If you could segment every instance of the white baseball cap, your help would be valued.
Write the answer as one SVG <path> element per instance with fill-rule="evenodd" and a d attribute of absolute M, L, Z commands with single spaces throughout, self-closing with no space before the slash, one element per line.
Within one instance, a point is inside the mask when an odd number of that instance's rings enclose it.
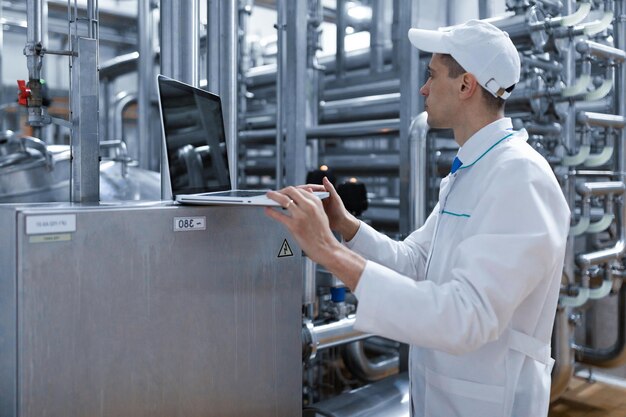
<path fill-rule="evenodd" d="M 475 76 L 479 84 L 495 96 L 506 100 L 510 95 L 513 87 L 520 79 L 520 57 L 508 34 L 489 23 L 477 20 L 470 20 L 464 24 L 445 30 L 434 31 L 413 28 L 409 30 L 408 35 L 410 42 L 418 49 L 432 53 L 449 54 L 467 71 Z"/>

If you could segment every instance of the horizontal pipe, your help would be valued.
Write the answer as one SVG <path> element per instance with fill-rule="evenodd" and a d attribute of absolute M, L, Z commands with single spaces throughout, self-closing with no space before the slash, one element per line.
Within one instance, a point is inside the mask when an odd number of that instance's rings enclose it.
<path fill-rule="evenodd" d="M 590 126 L 596 126 L 618 128 L 624 128 L 626 125 L 626 118 L 623 116 L 582 111 L 577 114 L 577 121 L 582 124 L 586 124 Z"/>
<path fill-rule="evenodd" d="M 597 57 L 613 60 L 617 62 L 623 62 L 626 58 L 626 51 L 616 48 L 588 40 L 582 40 L 576 44 L 576 49 L 579 53 L 584 54 L 588 53 Z"/>
<path fill-rule="evenodd" d="M 322 94 L 322 99 L 326 101 L 341 100 L 358 97 L 373 96 L 382 94 L 397 93 L 399 90 L 399 79 L 390 79 L 371 83 L 356 85 L 331 89 L 326 89 Z"/>
<path fill-rule="evenodd" d="M 326 139 L 332 139 L 346 137 L 353 137 L 396 134 L 399 132 L 399 119 L 388 119 L 386 120 L 374 120 L 357 122 L 330 124 L 326 124 L 308 128 L 306 132 L 307 138 Z M 264 129 L 262 130 L 243 131 L 239 133 L 239 138 L 242 143 L 248 143 L 261 142 L 268 139 L 273 139 L 275 136 L 275 129 Z"/>
<path fill-rule="evenodd" d="M 139 52 L 132 52 L 127 54 L 121 55 L 106 61 L 101 64 L 99 74 L 100 79 L 111 79 L 130 72 L 136 71 L 139 58 Z"/>
<path fill-rule="evenodd" d="M 587 268 L 593 265 L 597 265 L 609 262 L 623 256 L 626 248 L 625 240 L 619 240 L 616 245 L 611 248 L 606 249 L 595 252 L 584 254 L 578 255 L 576 258 L 576 263 L 582 268 Z"/>
<path fill-rule="evenodd" d="M 604 182 L 587 182 L 579 184 L 576 188 L 578 193 L 584 196 L 597 196 L 609 194 L 623 194 L 626 187 L 624 183 L 617 181 L 608 181 Z"/>
<path fill-rule="evenodd" d="M 309 324 L 303 328 L 304 335 L 303 340 L 303 355 L 310 351 L 310 359 L 314 358 L 317 351 L 365 339 L 373 335 L 361 332 L 354 329 L 354 324 L 357 318 L 353 315 L 346 318 L 327 324 L 315 326 Z"/>

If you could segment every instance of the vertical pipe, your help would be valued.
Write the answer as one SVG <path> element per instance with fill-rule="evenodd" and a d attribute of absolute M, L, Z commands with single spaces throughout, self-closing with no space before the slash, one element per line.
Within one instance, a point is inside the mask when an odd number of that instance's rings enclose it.
<path fill-rule="evenodd" d="M 206 53 L 207 61 L 207 87 L 208 91 L 218 94 L 220 93 L 220 64 L 219 60 L 220 44 L 220 12 L 222 1 L 218 0 L 207 0 L 207 43 L 206 45 L 207 49 Z"/>
<path fill-rule="evenodd" d="M 286 24 L 286 0 L 277 0 L 277 21 L 276 25 L 277 33 L 277 61 L 276 84 L 276 141 L 275 148 L 276 170 L 276 178 L 275 183 L 277 189 L 281 188 L 285 185 L 284 176 L 285 171 L 284 162 L 284 130 L 283 113 L 284 97 L 283 93 L 284 89 L 284 75 L 286 70 L 285 63 L 285 51 L 284 32 Z"/>
<path fill-rule="evenodd" d="M 563 141 L 566 149 L 574 150 L 576 147 L 576 110 L 573 99 L 569 99 L 567 113 L 563 128 Z M 575 44 L 570 40 L 568 46 L 563 52 L 563 81 L 569 87 L 575 83 L 576 75 L 576 59 Z M 574 245 L 575 237 L 570 235 L 568 239 L 564 267 L 564 273 L 570 283 L 574 283 L 574 267 L 575 263 L 574 256 Z M 575 177 L 571 176 L 567 176 L 564 185 L 564 193 L 569 206 L 572 210 L 573 214 L 576 202 Z M 562 15 L 568 15 L 575 12 L 575 5 L 573 0 L 565 0 Z"/>
<path fill-rule="evenodd" d="M 412 121 L 421 111 L 419 102 L 418 89 L 419 52 L 410 44 L 407 34 L 410 28 L 416 26 L 418 19 L 418 6 L 413 0 L 401 0 L 396 3 L 398 7 L 394 10 L 394 14 L 398 14 L 399 48 L 399 55 L 405 57 L 399 67 L 401 99 L 400 112 L 400 144 L 399 148 L 400 164 L 399 172 L 400 186 L 400 208 L 399 231 L 401 235 L 409 235 L 411 221 L 409 197 L 411 184 L 410 177 L 411 152 L 410 145 L 410 125 Z"/>
<path fill-rule="evenodd" d="M 320 40 L 320 26 L 323 21 L 323 7 L 322 0 L 311 0 L 309 4 L 307 28 L 308 32 L 307 39 L 308 44 L 307 51 L 306 75 L 307 81 L 305 85 L 306 90 L 306 128 L 319 126 L 319 109 L 320 93 L 322 90 L 320 74 L 322 70 L 318 62 L 316 55 L 317 51 L 321 49 Z M 306 169 L 315 168 L 319 166 L 319 140 L 315 139 L 311 139 L 308 143 L 309 156 L 307 160 L 308 165 Z"/>
<path fill-rule="evenodd" d="M 230 169 L 231 183 L 235 188 L 238 183 L 238 140 L 237 136 L 238 128 L 238 82 L 237 78 L 238 70 L 238 0 L 207 0 L 207 90 L 220 95 L 222 101 L 225 125 L 225 131 Z"/>
<path fill-rule="evenodd" d="M 550 396 L 552 401 L 557 399 L 567 388 L 574 371 L 574 356 L 571 348 L 573 331 L 570 319 L 570 309 L 559 306 L 557 309 L 552 336 L 552 356 L 557 359 L 552 372 L 552 380 Z"/>
<path fill-rule="evenodd" d="M 336 0 L 336 61 L 335 74 L 337 79 L 343 78 L 345 74 L 345 45 L 346 23 L 346 13 L 345 0 Z"/>
<path fill-rule="evenodd" d="M 388 1 L 380 0 L 373 0 L 372 5 L 372 20 L 370 32 L 370 48 L 371 52 L 370 57 L 370 70 L 374 73 L 380 73 L 383 69 L 384 59 L 385 35 L 385 31 L 387 27 L 385 18 Z"/>
<path fill-rule="evenodd" d="M 427 217 L 426 210 L 426 203 L 428 195 L 428 181 L 426 168 L 427 166 L 427 136 L 429 128 L 427 122 L 427 113 L 422 111 L 413 121 L 409 130 L 410 150 L 410 177 L 409 196 L 410 212 L 408 230 L 415 230 L 423 225 Z"/>
<path fill-rule="evenodd" d="M 4 87 L 4 82 L 3 75 L 4 75 L 2 70 L 4 54 L 4 24 L 0 23 L 0 105 L 4 105 L 4 93 L 3 95 Z M 6 119 L 7 119 L 4 115 L 1 117 L 2 123 L 0 127 L 3 131 L 6 130 Z M 3 17 L 3 5 L 1 0 L 0 2 L 0 22 L 2 21 Z"/>
<path fill-rule="evenodd" d="M 156 137 L 161 138 L 161 135 L 152 135 L 150 130 L 151 104 L 151 98 L 154 81 L 154 63 L 152 45 L 153 30 L 151 18 L 152 12 L 152 0 L 138 1 L 138 42 L 139 56 L 137 76 L 138 78 L 138 110 L 137 155 L 140 168 L 158 170 L 158 161 L 153 161 L 151 155 L 161 155 L 161 140 L 155 139 Z M 159 152 L 151 152 L 151 148 L 156 148 Z M 123 140 L 126 138 L 113 138 L 119 140 Z"/>
<path fill-rule="evenodd" d="M 27 48 L 34 48 L 34 46 L 42 41 L 41 37 L 42 29 L 42 0 L 27 0 Z M 27 56 L 27 63 L 29 74 L 29 79 L 40 79 L 41 60 L 39 55 L 32 54 Z"/>
<path fill-rule="evenodd" d="M 162 74 L 194 86 L 198 86 L 199 80 L 198 74 L 199 36 L 199 0 L 187 0 L 183 2 L 176 0 L 161 0 L 160 7 L 160 65 Z M 164 164 L 164 155 L 165 149 L 161 149 L 161 198 L 165 200 L 171 199 L 171 191 L 166 180 L 167 168 Z"/>
<path fill-rule="evenodd" d="M 306 174 L 306 157 L 305 152 L 306 142 L 306 85 L 307 32 L 301 29 L 307 26 L 307 3 L 300 1 L 287 1 L 286 14 L 286 60 L 289 70 L 285 75 L 285 91 L 289 93 L 284 95 L 284 109 L 286 131 L 285 152 L 285 183 L 291 185 L 304 183 Z"/>
<path fill-rule="evenodd" d="M 199 7 L 198 0 L 188 0 L 183 3 L 173 0 L 161 0 L 161 48 L 160 52 L 161 60 L 161 72 L 167 76 L 197 87 L 199 80 L 198 73 L 199 17 L 198 13 Z"/>

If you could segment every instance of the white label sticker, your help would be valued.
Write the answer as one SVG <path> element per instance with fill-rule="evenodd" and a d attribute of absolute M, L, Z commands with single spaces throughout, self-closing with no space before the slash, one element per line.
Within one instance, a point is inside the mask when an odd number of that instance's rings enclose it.
<path fill-rule="evenodd" d="M 48 215 L 28 216 L 26 219 L 26 235 L 39 234 L 51 234 L 69 232 L 76 232 L 76 214 L 69 214 L 67 215 Z"/>
<path fill-rule="evenodd" d="M 205 215 L 200 217 L 174 217 L 174 231 L 195 231 L 206 230 L 206 219 Z"/>

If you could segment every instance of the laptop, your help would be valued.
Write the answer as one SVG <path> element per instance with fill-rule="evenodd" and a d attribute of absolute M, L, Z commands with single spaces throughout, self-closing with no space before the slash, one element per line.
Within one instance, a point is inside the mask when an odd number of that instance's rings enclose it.
<path fill-rule="evenodd" d="M 165 150 L 166 163 L 163 168 L 168 172 L 163 174 L 169 177 L 172 196 L 175 201 L 185 204 L 207 205 L 220 204 L 270 206 L 279 206 L 276 202 L 266 197 L 267 190 L 237 190 L 232 188 L 221 101 L 219 96 L 159 74 L 157 80 L 160 112 Z M 327 197 L 328 193 L 316 193 L 319 198 Z"/>

